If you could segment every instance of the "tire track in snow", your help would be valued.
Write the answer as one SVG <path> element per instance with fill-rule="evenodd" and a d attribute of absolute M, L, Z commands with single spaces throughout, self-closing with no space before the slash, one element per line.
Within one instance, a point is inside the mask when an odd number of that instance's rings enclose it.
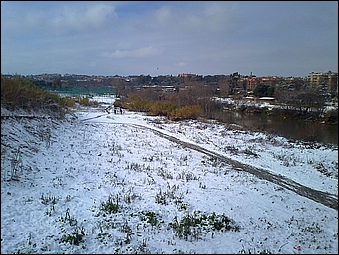
<path fill-rule="evenodd" d="M 312 200 L 334 209 L 338 211 L 338 198 L 336 195 L 321 191 L 317 190 L 311 188 L 298 183 L 287 177 L 279 174 L 276 174 L 265 169 L 246 164 L 230 158 L 216 152 L 209 150 L 198 145 L 180 139 L 174 136 L 165 133 L 155 128 L 145 125 L 128 122 L 97 122 L 95 123 L 108 124 L 125 124 L 141 128 L 150 130 L 159 136 L 183 146 L 213 157 L 215 157 L 227 164 L 231 165 L 234 169 L 247 172 L 259 178 L 276 184 L 280 186 Z M 101 117 L 108 114 L 105 114 L 94 117 L 81 120 L 85 121 Z"/>

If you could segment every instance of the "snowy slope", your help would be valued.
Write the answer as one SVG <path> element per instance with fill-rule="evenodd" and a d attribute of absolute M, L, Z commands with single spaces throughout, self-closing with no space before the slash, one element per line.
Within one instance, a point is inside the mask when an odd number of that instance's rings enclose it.
<path fill-rule="evenodd" d="M 197 145 L 234 160 L 285 176 L 305 186 L 332 194 L 337 200 L 338 194 L 338 148 L 317 144 L 293 143 L 283 138 L 263 133 L 244 131 L 221 123 L 192 121 L 172 122 L 162 118 L 126 111 L 122 114 L 106 113 L 102 107 L 77 109 L 74 116 L 69 115 L 65 121 L 47 118 L 17 118 L 1 119 L 1 253 L 213 253 L 329 253 L 338 254 L 338 211 L 304 197 L 273 183 L 232 167 L 216 158 L 168 139 L 157 132 Z M 229 219 L 228 229 L 222 220 Z"/>

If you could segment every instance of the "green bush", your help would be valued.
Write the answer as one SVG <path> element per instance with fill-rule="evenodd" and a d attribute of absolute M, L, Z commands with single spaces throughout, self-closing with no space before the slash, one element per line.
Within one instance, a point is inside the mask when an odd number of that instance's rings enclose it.
<path fill-rule="evenodd" d="M 195 239 L 199 239 L 202 232 L 202 230 L 209 232 L 219 231 L 223 232 L 226 231 L 230 231 L 239 232 L 239 226 L 235 224 L 233 220 L 229 219 L 226 215 L 222 214 L 222 215 L 214 213 L 214 212 L 208 216 L 198 211 L 192 213 L 192 215 L 188 214 L 183 217 L 179 222 L 176 216 L 173 221 L 168 225 L 174 229 L 175 233 L 179 238 L 183 238 L 187 240 L 188 236 L 193 236 L 191 237 Z"/>
<path fill-rule="evenodd" d="M 146 112 L 151 115 L 158 116 L 167 116 L 171 120 L 197 119 L 200 114 L 201 109 L 199 105 L 190 105 L 179 108 L 173 103 L 165 102 L 157 102 L 159 101 L 154 102 L 143 99 L 136 95 L 131 96 L 131 97 L 120 102 L 124 108 L 134 111 Z"/>
<path fill-rule="evenodd" d="M 108 198 L 108 200 L 101 203 L 101 210 L 105 212 L 110 214 L 112 213 L 114 214 L 118 212 L 119 210 L 119 201 L 118 194 L 115 198 L 113 195 L 110 195 Z"/>
<path fill-rule="evenodd" d="M 79 233 L 78 231 L 74 231 L 72 234 L 64 235 L 63 236 L 61 239 L 61 242 L 73 244 L 71 245 L 78 245 L 82 242 L 84 242 L 83 237 L 84 237 L 84 233 Z"/>
<path fill-rule="evenodd" d="M 96 101 L 90 101 L 90 99 L 88 97 L 84 96 L 78 96 L 74 97 L 76 98 L 75 100 L 81 105 L 87 106 L 98 105 L 98 102 Z"/>
<path fill-rule="evenodd" d="M 172 120 L 177 120 L 192 119 L 196 119 L 200 114 L 200 106 L 196 105 L 192 106 L 186 106 L 175 110 L 170 113 L 169 118 Z"/>
<path fill-rule="evenodd" d="M 160 116 L 169 116 L 176 108 L 177 107 L 173 104 L 169 103 L 158 103 L 151 105 L 150 113 L 153 115 Z"/>
<path fill-rule="evenodd" d="M 151 102 L 144 100 L 137 96 L 131 96 L 128 101 L 124 103 L 124 108 L 126 108 L 130 110 L 137 111 L 145 112 L 149 112 L 151 108 Z"/>
<path fill-rule="evenodd" d="M 151 211 L 142 211 L 141 216 L 140 214 L 140 218 L 142 221 L 146 221 L 146 222 L 151 224 L 153 226 L 157 226 L 159 222 L 157 218 L 155 213 Z"/>
<path fill-rule="evenodd" d="M 274 87 L 268 84 L 264 83 L 260 83 L 258 86 L 257 85 L 253 91 L 254 95 L 258 97 L 272 96 L 274 92 Z"/>
<path fill-rule="evenodd" d="M 62 105 L 66 107 L 74 107 L 75 103 L 75 100 L 71 98 L 67 97 L 66 97 L 62 99 Z"/>
<path fill-rule="evenodd" d="M 35 85 L 28 79 L 24 79 L 19 77 L 12 79 L 1 76 L 1 104 L 5 107 L 10 110 L 23 109 L 27 111 L 43 111 L 55 114 L 59 114 L 59 116 L 63 116 L 66 111 L 66 107 L 73 106 L 74 102 L 69 98 L 62 98 L 55 94 L 51 93 L 47 91 L 42 88 Z"/>

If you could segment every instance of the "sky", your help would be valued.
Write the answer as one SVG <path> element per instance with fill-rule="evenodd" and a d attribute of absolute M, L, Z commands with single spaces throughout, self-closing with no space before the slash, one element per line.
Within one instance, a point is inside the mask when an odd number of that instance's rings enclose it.
<path fill-rule="evenodd" d="M 338 200 L 338 146 L 318 143 L 304 143 L 265 133 L 242 130 L 228 124 L 211 121 L 170 121 L 164 117 L 151 116 L 126 110 L 122 114 L 106 113 L 105 108 L 115 100 L 111 98 L 92 98 L 107 103 L 92 107 L 79 107 L 64 119 L 48 118 L 1 118 L 1 254 L 203 254 L 324 254 L 338 254 L 338 210 L 300 195 L 309 192 L 294 192 L 300 185 L 328 193 L 330 198 Z M 198 219 L 204 215 L 210 218 L 204 225 L 198 224 L 187 229 L 187 240 L 176 232 L 174 224 L 190 217 Z M 247 172 L 239 163 L 275 175 L 281 175 L 275 180 L 284 180 L 280 185 Z M 223 215 L 229 219 L 232 227 L 238 227 L 238 231 L 225 230 L 221 223 L 222 231 L 213 230 L 213 214 L 217 220 Z M 43 116 L 43 113 L 11 112 L 1 107 L 1 116 Z M 113 200 L 113 205 L 118 197 L 118 212 L 109 212 L 102 206 Z M 65 237 L 75 236 L 83 234 L 80 245 L 67 243 Z M 152 224 L 145 215 L 153 215 L 158 224 Z M 214 155 L 221 155 L 229 160 L 221 161 Z M 229 161 L 238 162 L 232 165 Z"/>
<path fill-rule="evenodd" d="M 154 76 L 187 73 L 203 75 L 230 74 L 236 72 L 245 75 L 253 74 L 259 76 L 305 77 L 311 72 L 338 72 L 338 1 L 215 1 L 91 1 L 1 1 L 1 74 L 19 74 L 23 75 L 49 73 L 99 75 L 149 75 Z"/>

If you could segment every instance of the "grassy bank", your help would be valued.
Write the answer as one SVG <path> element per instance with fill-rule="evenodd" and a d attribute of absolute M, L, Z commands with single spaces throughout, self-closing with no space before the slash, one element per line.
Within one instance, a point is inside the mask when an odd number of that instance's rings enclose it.
<path fill-rule="evenodd" d="M 69 107 L 73 107 L 75 103 L 74 99 L 68 98 L 62 98 L 55 94 L 48 92 L 42 88 L 35 85 L 27 79 L 20 78 L 16 78 L 12 79 L 1 77 L 1 102 L 2 106 L 11 111 L 18 110 L 23 110 L 27 112 L 41 112 L 46 113 L 50 115 L 61 117 L 67 112 Z"/>

